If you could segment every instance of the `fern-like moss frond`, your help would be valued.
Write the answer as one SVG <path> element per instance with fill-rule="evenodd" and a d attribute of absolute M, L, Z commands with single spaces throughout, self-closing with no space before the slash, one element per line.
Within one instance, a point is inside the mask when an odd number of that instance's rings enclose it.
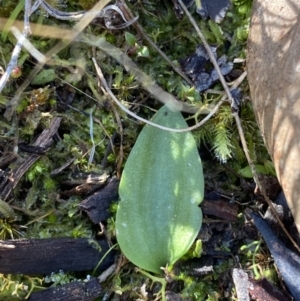
<path fill-rule="evenodd" d="M 232 157 L 232 154 L 233 146 L 231 143 L 231 136 L 229 131 L 227 127 L 223 124 L 218 124 L 215 128 L 214 133 L 213 144 L 213 148 L 215 155 L 221 162 L 225 163 L 228 159 Z"/>

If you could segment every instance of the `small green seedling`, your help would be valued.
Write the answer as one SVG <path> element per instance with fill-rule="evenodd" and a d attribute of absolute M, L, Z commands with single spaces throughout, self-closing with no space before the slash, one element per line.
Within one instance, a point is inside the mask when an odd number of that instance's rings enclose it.
<path fill-rule="evenodd" d="M 198 206 L 203 199 L 204 183 L 201 160 L 199 156 L 195 140 L 190 132 L 177 133 L 162 130 L 146 125 L 140 134 L 129 156 L 124 169 L 119 188 L 120 201 L 116 218 L 116 233 L 118 242 L 122 251 L 127 258 L 136 265 L 141 268 L 158 274 L 162 272 L 161 268 L 171 266 L 189 250 L 199 232 L 202 222 L 202 211 Z M 180 129 L 188 127 L 180 112 L 171 110 L 165 105 L 153 116 L 153 122 L 167 127 Z"/>

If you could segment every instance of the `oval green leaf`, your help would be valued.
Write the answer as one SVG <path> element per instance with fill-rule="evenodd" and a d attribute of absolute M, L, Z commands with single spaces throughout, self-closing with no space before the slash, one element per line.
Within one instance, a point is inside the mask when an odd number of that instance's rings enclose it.
<path fill-rule="evenodd" d="M 146 125 L 140 134 L 129 156 L 124 169 L 119 188 L 119 193 L 121 200 L 118 207 L 116 219 L 116 226 L 117 240 L 124 255 L 132 262 L 139 267 L 152 272 L 161 273 L 161 267 L 173 264 L 188 251 L 195 239 L 201 227 L 202 219 L 202 212 L 198 206 L 203 199 L 204 183 L 201 160 L 198 153 L 196 143 L 191 133 L 175 133 L 162 130 Z M 187 128 L 186 123 L 180 112 L 174 112 L 164 106 L 154 115 L 153 122 L 172 128 Z"/>
<path fill-rule="evenodd" d="M 56 77 L 55 70 L 53 69 L 44 69 L 36 75 L 34 79 L 32 80 L 31 84 L 34 85 L 44 85 L 51 82 L 55 80 L 57 76 Z"/>

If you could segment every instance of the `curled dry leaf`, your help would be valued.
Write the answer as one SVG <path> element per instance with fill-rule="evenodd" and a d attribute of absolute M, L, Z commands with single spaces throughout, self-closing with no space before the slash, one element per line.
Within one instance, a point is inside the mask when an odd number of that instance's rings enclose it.
<path fill-rule="evenodd" d="M 299 233 L 300 233 L 300 148 L 300 37 L 300 0 L 278 0 L 274 1 L 254 0 L 248 45 L 247 67 L 248 71 L 248 77 L 255 114 L 267 148 L 273 160 L 279 181 L 284 191 L 287 201 L 295 220 Z"/>

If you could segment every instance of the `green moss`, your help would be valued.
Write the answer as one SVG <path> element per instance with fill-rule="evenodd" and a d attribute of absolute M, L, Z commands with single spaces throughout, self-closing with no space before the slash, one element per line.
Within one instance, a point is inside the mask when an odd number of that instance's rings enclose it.
<path fill-rule="evenodd" d="M 22 275 L 15 275 L 7 274 L 9 275 L 0 274 L 0 284 L 1 300 L 6 301 L 15 301 L 28 299 L 31 293 L 42 288 L 42 280 L 37 277 L 30 277 Z"/>

